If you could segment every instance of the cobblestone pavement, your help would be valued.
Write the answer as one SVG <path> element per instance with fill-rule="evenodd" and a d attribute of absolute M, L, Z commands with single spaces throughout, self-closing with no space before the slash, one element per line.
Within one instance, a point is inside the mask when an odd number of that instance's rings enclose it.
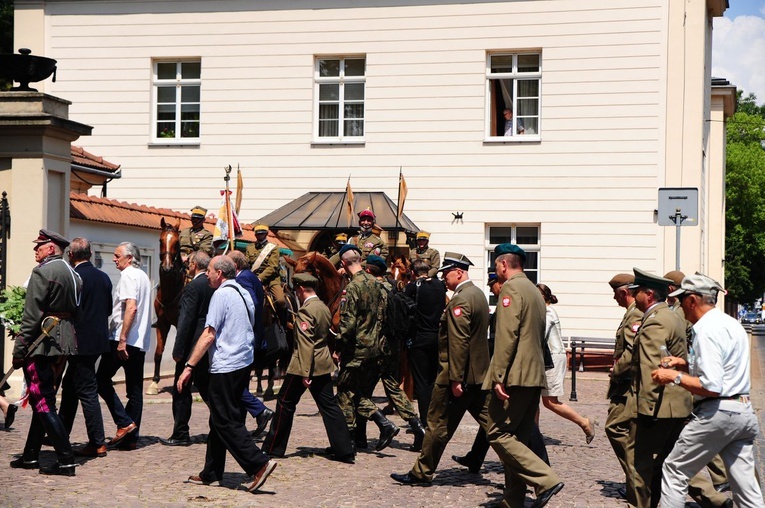
<path fill-rule="evenodd" d="M 41 476 L 35 471 L 10 469 L 6 464 L 22 450 L 31 415 L 29 408 L 20 410 L 12 430 L 0 433 L 0 463 L 3 488 L 0 506 L 216 506 L 342 507 L 365 506 L 414 507 L 456 507 L 489 506 L 501 499 L 502 468 L 494 452 L 490 451 L 481 474 L 471 474 L 451 460 L 451 455 L 467 453 L 478 427 L 470 416 L 466 416 L 447 449 L 432 488 L 399 486 L 388 477 L 391 472 L 406 472 L 411 468 L 416 454 L 407 450 L 413 438 L 402 429 L 390 448 L 380 452 L 360 452 L 355 466 L 333 462 L 318 454 L 329 444 L 315 405 L 307 392 L 299 405 L 286 458 L 278 460 L 279 465 L 260 493 L 250 494 L 239 486 L 248 479 L 229 455 L 223 486 L 201 486 L 183 483 L 188 476 L 199 472 L 203 464 L 205 449 L 202 439 L 207 430 L 207 407 L 201 402 L 194 403 L 191 430 L 196 443 L 188 447 L 165 447 L 157 439 L 169 436 L 172 422 L 169 392 L 165 390 L 157 396 L 145 396 L 142 436 L 137 451 L 110 451 L 107 457 L 81 461 L 75 478 Z M 580 373 L 577 378 L 578 402 L 569 403 L 580 413 L 599 420 L 596 439 L 588 446 L 580 429 L 543 408 L 540 425 L 545 436 L 551 463 L 567 486 L 549 503 L 549 507 L 623 507 L 615 492 L 624 478 L 603 431 L 607 407 L 606 399 L 607 377 L 602 373 Z M 84 424 L 79 413 L 72 436 L 73 443 L 83 443 L 86 439 Z M 55 456 L 51 448 L 45 446 L 40 460 L 44 463 L 55 461 Z M 116 430 L 102 404 L 108 437 Z M 377 428 L 370 423 L 368 433 L 374 445 Z M 255 428 L 254 420 L 248 417 L 247 428 Z M 394 415 L 393 420 L 404 427 L 402 420 Z M 170 380 L 163 380 L 162 387 L 167 388 Z M 275 402 L 270 400 L 267 405 L 273 409 Z M 381 407 L 384 398 L 376 397 Z M 529 496 L 526 507 L 534 500 Z"/>

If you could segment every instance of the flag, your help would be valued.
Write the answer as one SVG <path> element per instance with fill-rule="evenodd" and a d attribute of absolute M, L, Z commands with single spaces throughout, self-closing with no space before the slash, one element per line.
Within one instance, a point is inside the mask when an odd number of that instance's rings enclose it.
<path fill-rule="evenodd" d="M 222 202 L 218 215 L 216 224 L 213 235 L 213 242 L 222 241 L 231 244 L 236 236 L 241 236 L 242 231 L 235 213 L 231 204 L 231 191 L 221 190 Z"/>
<path fill-rule="evenodd" d="M 353 225 L 354 203 L 354 198 L 353 193 L 351 189 L 350 182 L 350 177 L 348 178 L 346 189 L 346 196 L 347 218 L 347 226 L 350 227 Z"/>
<path fill-rule="evenodd" d="M 403 213 L 405 200 L 407 195 L 408 190 L 406 182 L 402 172 L 400 172 L 399 186 L 398 193 L 398 200 L 397 219 L 401 220 L 400 219 Z"/>
<path fill-rule="evenodd" d="M 234 211 L 237 216 L 240 212 L 242 200 L 243 180 L 241 172 L 238 167 L 237 174 L 237 190 L 235 206 Z"/>

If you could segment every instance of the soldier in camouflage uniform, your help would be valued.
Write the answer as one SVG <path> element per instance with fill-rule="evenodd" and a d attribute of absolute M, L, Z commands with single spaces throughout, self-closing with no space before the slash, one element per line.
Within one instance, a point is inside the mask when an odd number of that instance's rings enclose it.
<path fill-rule="evenodd" d="M 398 413 L 400 417 L 409 423 L 414 435 L 414 442 L 410 451 L 420 451 L 425 434 L 425 430 L 410 401 L 402 389 L 399 374 L 400 355 L 401 341 L 384 336 L 381 340 L 381 353 L 377 361 L 377 370 L 369 378 L 369 394 L 373 392 L 378 380 L 382 381 L 387 398 Z M 369 255 L 367 259 L 366 271 L 376 279 L 385 290 L 385 294 L 396 290 L 384 276 L 387 268 L 384 260 L 377 255 Z M 356 440 L 356 446 L 366 448 L 366 421 L 357 423 Z"/>
<path fill-rule="evenodd" d="M 419 259 L 427 262 L 430 267 L 427 276 L 430 277 L 435 277 L 440 265 L 440 253 L 435 249 L 429 248 L 429 243 L 430 233 L 425 231 L 421 231 L 416 234 L 416 249 L 411 251 L 410 252 L 410 261 L 414 262 Z"/>
<path fill-rule="evenodd" d="M 204 228 L 204 222 L 207 210 L 199 206 L 195 206 L 191 211 L 191 218 L 192 226 L 184 229 L 180 233 L 181 258 L 185 265 L 189 256 L 192 252 L 201 251 L 213 257 L 213 234 Z"/>
<path fill-rule="evenodd" d="M 352 438 L 355 433 L 357 412 L 361 417 L 373 420 L 380 428 L 380 438 L 376 447 L 378 451 L 385 449 L 399 432 L 399 428 L 387 419 L 371 400 L 368 393 L 369 372 L 376 370 L 376 363 L 380 353 L 380 333 L 387 300 L 374 278 L 363 270 L 361 264 L 361 251 L 354 244 L 347 244 L 339 253 L 343 267 L 351 278 L 343 293 L 341 300 L 341 310 L 340 331 L 336 341 L 336 349 L 334 356 L 340 365 L 337 387 L 338 401 L 343 412 Z"/>
<path fill-rule="evenodd" d="M 388 245 L 377 235 L 373 231 L 374 222 L 376 218 L 374 214 L 370 209 L 366 209 L 358 214 L 359 218 L 359 222 L 361 230 L 358 235 L 352 237 L 347 243 L 353 245 L 361 252 L 361 261 L 365 262 L 368 256 L 373 254 L 381 257 L 386 260 L 388 256 Z M 335 267 L 340 267 L 340 254 L 332 256 L 330 260 Z"/>
<path fill-rule="evenodd" d="M 283 323 L 286 310 L 286 304 L 280 276 L 279 249 L 278 245 L 267 241 L 268 226 L 264 224 L 254 224 L 254 230 L 256 238 L 256 243 L 247 246 L 245 254 L 252 267 L 252 271 L 257 275 L 263 285 L 264 289 L 270 294 L 279 316 Z"/>

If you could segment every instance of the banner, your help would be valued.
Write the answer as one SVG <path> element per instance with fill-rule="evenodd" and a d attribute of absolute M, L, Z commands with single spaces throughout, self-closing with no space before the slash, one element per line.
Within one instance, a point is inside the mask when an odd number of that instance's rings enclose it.
<path fill-rule="evenodd" d="M 242 200 L 243 181 L 242 174 L 238 167 L 237 174 L 237 181 L 236 198 L 234 210 L 234 214 L 237 215 L 240 213 Z"/>
<path fill-rule="evenodd" d="M 232 191 L 221 190 L 222 202 L 217 218 L 217 220 L 213 235 L 213 242 L 224 241 L 228 243 L 232 243 L 234 238 L 242 235 L 242 231 L 235 212 L 232 207 L 230 198 Z"/>
<path fill-rule="evenodd" d="M 401 220 L 400 219 L 403 213 L 405 200 L 408 192 L 408 190 L 405 179 L 402 172 L 400 172 L 399 178 L 398 200 L 397 219 Z"/>
<path fill-rule="evenodd" d="M 349 177 L 346 188 L 346 196 L 347 218 L 347 227 L 352 227 L 355 223 L 353 215 L 354 215 L 354 198 L 350 183 L 350 177 Z"/>

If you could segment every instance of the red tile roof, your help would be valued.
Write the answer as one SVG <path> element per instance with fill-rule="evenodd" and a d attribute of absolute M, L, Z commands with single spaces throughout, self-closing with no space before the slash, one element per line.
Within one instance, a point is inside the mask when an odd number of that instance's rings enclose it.
<path fill-rule="evenodd" d="M 72 145 L 71 150 L 72 163 L 82 166 L 107 172 L 115 173 L 121 166 L 109 162 L 103 159 L 103 157 L 97 156 L 90 153 L 83 149 L 83 148 Z"/>

